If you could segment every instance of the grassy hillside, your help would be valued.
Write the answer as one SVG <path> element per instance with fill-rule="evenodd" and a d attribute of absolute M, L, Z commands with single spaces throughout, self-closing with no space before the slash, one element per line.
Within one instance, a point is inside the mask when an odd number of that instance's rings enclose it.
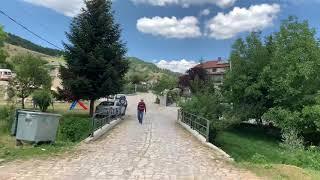
<path fill-rule="evenodd" d="M 62 63 L 63 65 L 64 61 L 62 57 L 60 57 L 50 56 L 45 54 L 34 51 L 18 46 L 13 45 L 11 44 L 5 43 L 4 49 L 9 55 L 9 59 L 14 56 L 20 54 L 29 54 L 27 53 L 37 56 L 39 56 L 46 60 L 51 64 L 54 65 L 59 65 L 57 64 Z"/>
<path fill-rule="evenodd" d="M 150 80 L 150 81 L 154 80 L 158 80 L 162 75 L 166 75 L 178 77 L 181 74 L 173 72 L 169 70 L 162 69 L 156 66 L 154 63 L 146 62 L 140 59 L 133 57 L 128 57 L 128 60 L 130 64 L 130 68 L 128 72 L 127 76 L 130 76 L 136 73 L 144 76 L 146 80 Z"/>
<path fill-rule="evenodd" d="M 9 34 L 7 39 L 5 45 L 4 49 L 9 53 L 9 59 L 14 56 L 20 54 L 24 54 L 29 53 L 34 55 L 39 56 L 48 61 L 51 66 L 57 67 L 61 64 L 65 64 L 65 60 L 63 59 L 62 52 L 58 50 L 48 48 L 44 48 L 31 42 L 20 37 L 16 36 L 12 34 Z M 127 57 L 130 64 L 129 70 L 126 76 L 129 80 L 133 76 L 138 74 L 143 77 L 143 81 L 155 82 L 160 79 L 163 75 L 167 75 L 177 77 L 179 76 L 179 73 L 175 73 L 171 71 L 159 68 L 154 63 L 146 62 L 140 59 L 133 57 Z M 54 78 L 54 87 L 56 87 L 60 84 L 61 80 L 57 77 L 58 72 L 56 68 L 51 73 Z"/>
<path fill-rule="evenodd" d="M 40 53 L 45 54 L 51 56 L 60 56 L 64 53 L 62 51 L 55 49 L 43 47 L 39 45 L 33 43 L 27 40 L 13 34 L 8 33 L 8 38 L 7 36 L 6 42 L 12 45 L 18 46 L 27 49 Z"/>

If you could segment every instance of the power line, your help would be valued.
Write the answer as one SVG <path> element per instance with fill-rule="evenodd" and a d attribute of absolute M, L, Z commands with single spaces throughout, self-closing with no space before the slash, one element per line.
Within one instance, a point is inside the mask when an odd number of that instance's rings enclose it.
<path fill-rule="evenodd" d="M 20 26 L 27 31 L 40 39 L 53 46 L 60 50 L 64 50 L 63 49 L 47 40 L 41 36 L 35 33 L 28 28 L 17 21 L 13 18 L 11 17 L 3 11 L 1 9 L 0 12 L 2 14 L 18 25 Z"/>

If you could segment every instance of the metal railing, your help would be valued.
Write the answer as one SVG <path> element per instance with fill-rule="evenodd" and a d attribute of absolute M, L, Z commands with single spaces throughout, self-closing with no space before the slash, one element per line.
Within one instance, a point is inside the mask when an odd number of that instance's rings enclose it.
<path fill-rule="evenodd" d="M 196 131 L 204 137 L 205 137 L 207 142 L 209 141 L 210 126 L 210 122 L 208 119 L 189 113 L 182 110 L 178 110 L 178 121 L 180 121 L 187 125 L 192 129 Z"/>
<path fill-rule="evenodd" d="M 95 136 L 94 135 L 94 132 L 99 129 L 103 129 L 101 128 L 107 124 L 111 124 L 109 123 L 113 121 L 120 117 L 122 117 L 121 113 L 118 115 L 112 116 L 112 114 L 115 114 L 110 111 L 115 111 L 115 110 L 111 108 L 104 112 L 95 113 L 92 118 L 92 124 L 91 137 Z"/>

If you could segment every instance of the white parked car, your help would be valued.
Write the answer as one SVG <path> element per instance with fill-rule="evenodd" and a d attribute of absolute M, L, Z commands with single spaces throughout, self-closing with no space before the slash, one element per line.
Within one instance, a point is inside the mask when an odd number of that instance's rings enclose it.
<path fill-rule="evenodd" d="M 13 79 L 13 74 L 11 70 L 9 69 L 0 69 L 0 80 L 5 81 L 9 81 L 12 77 Z"/>
<path fill-rule="evenodd" d="M 100 113 L 104 115 L 109 115 L 112 117 L 120 116 L 124 116 L 126 112 L 127 106 L 127 101 L 125 95 L 119 95 L 121 94 L 110 97 L 112 96 L 109 96 L 107 100 L 101 102 L 96 108 L 96 113 Z"/>

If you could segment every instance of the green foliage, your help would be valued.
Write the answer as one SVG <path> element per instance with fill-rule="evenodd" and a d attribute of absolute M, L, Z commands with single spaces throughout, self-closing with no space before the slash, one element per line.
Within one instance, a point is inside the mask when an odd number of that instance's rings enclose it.
<path fill-rule="evenodd" d="M 147 86 L 145 85 L 137 85 L 137 92 L 148 92 L 149 90 Z"/>
<path fill-rule="evenodd" d="M 138 74 L 141 76 L 142 76 L 143 81 L 159 80 L 160 79 L 162 75 L 167 75 L 172 77 L 176 77 L 180 74 L 179 73 L 175 73 L 169 70 L 159 68 L 153 63 L 146 62 L 137 58 L 133 57 L 128 57 L 127 60 L 129 61 L 129 65 L 130 67 L 128 72 L 126 76 L 127 76 L 128 79 L 130 79 L 130 77 L 135 75 Z"/>
<path fill-rule="evenodd" d="M 214 92 L 207 91 L 207 92 L 194 95 L 188 100 L 180 104 L 181 108 L 185 111 L 207 119 L 211 121 L 210 128 L 210 136 L 209 138 L 210 142 L 215 142 L 215 137 L 216 139 L 217 134 L 233 125 L 238 123 L 238 121 L 234 118 L 230 116 L 226 113 L 228 108 L 225 104 L 222 103 L 222 96 L 217 90 Z"/>
<path fill-rule="evenodd" d="M 115 23 L 112 8 L 112 2 L 104 0 L 96 0 L 92 1 L 85 1 L 86 8 L 83 8 L 81 13 L 72 20 L 70 33 L 66 34 L 71 44 L 65 44 L 66 51 L 65 56 L 67 67 L 61 66 L 60 70 L 64 88 L 70 90 L 76 99 L 83 99 L 90 100 L 90 114 L 93 115 L 94 103 L 95 100 L 108 95 L 118 93 L 122 90 L 125 74 L 128 69 L 128 62 L 125 58 L 126 49 L 125 45 L 121 40 L 121 33 L 119 24 Z"/>
<path fill-rule="evenodd" d="M 316 33 L 314 29 L 311 29 L 306 21 L 300 23 L 295 17 L 290 17 L 289 19 L 283 22 L 280 28 L 280 32 L 276 33 L 274 37 L 274 50 L 270 63 L 263 71 L 262 79 L 268 90 L 268 98 L 272 100 L 274 106 L 280 107 L 294 111 L 298 111 L 300 112 L 303 106 L 313 104 L 314 100 L 310 98 L 317 94 L 317 92 L 320 88 L 320 76 L 318 72 L 320 71 L 320 56 L 319 43 L 316 37 L 315 38 Z"/>
<path fill-rule="evenodd" d="M 15 110 L 15 108 L 13 107 L 0 107 L 0 135 L 3 134 L 9 134 L 12 124 L 14 116 Z"/>
<path fill-rule="evenodd" d="M 257 153 L 256 153 L 252 156 L 251 161 L 257 164 L 266 164 L 267 161 L 265 156 Z"/>
<path fill-rule="evenodd" d="M 169 90 L 173 89 L 177 87 L 177 79 L 176 77 L 166 76 L 162 76 L 160 80 L 155 84 L 153 88 L 153 92 L 157 95 L 161 95 L 161 93 L 165 90 Z"/>
<path fill-rule="evenodd" d="M 178 84 L 181 89 L 188 88 L 190 89 L 192 93 L 197 94 L 195 93 L 200 93 L 204 90 L 202 89 L 207 89 L 207 86 L 208 84 L 213 85 L 213 83 L 211 83 L 207 75 L 207 71 L 204 69 L 200 67 L 196 67 L 189 69 L 186 73 L 188 74 L 179 77 L 179 78 Z"/>
<path fill-rule="evenodd" d="M 318 132 L 318 127 L 320 114 L 317 99 L 317 94 L 320 88 L 320 55 L 319 42 L 316 37 L 316 33 L 314 29 L 310 28 L 306 21 L 300 22 L 295 17 L 290 17 L 281 24 L 280 31 L 266 37 L 264 42 L 261 40 L 260 33 L 251 33 L 245 40 L 241 39 L 237 40 L 234 44 L 230 59 L 233 68 L 228 72 L 223 87 L 223 94 L 227 103 L 232 104 L 232 108 L 229 114 L 244 122 L 250 119 L 254 119 L 261 123 L 263 119 L 272 122 L 278 127 L 282 128 L 285 142 L 292 144 L 293 138 L 296 137 L 296 143 L 300 142 L 302 134 L 309 132 Z"/>
<path fill-rule="evenodd" d="M 285 131 L 297 130 L 299 129 L 298 133 L 301 133 L 302 131 L 304 121 L 303 120 L 300 116 L 301 114 L 298 112 L 297 111 L 293 112 L 290 111 L 285 109 L 279 108 L 271 108 L 269 111 L 264 114 L 263 119 L 270 121 L 275 123 L 276 126 L 281 128 Z"/>
<path fill-rule="evenodd" d="M 168 103 L 171 104 L 175 102 L 178 102 L 180 97 L 181 90 L 178 88 L 174 88 L 176 89 L 173 89 L 169 91 L 168 91 L 167 95 Z"/>
<path fill-rule="evenodd" d="M 46 112 L 48 108 L 52 103 L 52 96 L 50 92 L 51 91 L 45 90 L 36 90 L 33 94 L 33 100 L 35 104 L 35 105 L 39 106 L 39 108 L 42 112 Z"/>
<path fill-rule="evenodd" d="M 22 47 L 27 49 L 30 50 L 41 53 L 51 56 L 59 56 L 63 55 L 63 52 L 59 50 L 55 49 L 48 48 L 37 45 L 27 40 L 13 34 L 9 33 L 8 32 L 8 37 L 5 41 L 10 44 Z"/>
<path fill-rule="evenodd" d="M 71 115 L 69 116 L 65 115 L 60 121 L 59 133 L 59 137 L 63 140 L 65 141 L 78 142 L 89 136 L 91 129 L 90 118 L 86 116 L 77 116 Z"/>
<path fill-rule="evenodd" d="M 19 55 L 15 56 L 12 60 L 14 65 L 15 65 L 15 69 L 16 77 L 11 81 L 10 82 L 10 89 L 11 89 L 15 92 L 18 97 L 22 98 L 22 108 L 24 108 L 24 99 L 31 95 L 34 91 L 35 90 L 41 88 L 41 87 L 45 89 L 50 89 L 51 85 L 51 79 L 50 75 L 46 66 L 46 61 L 45 61 L 39 57 L 33 56 L 29 54 L 25 55 Z"/>
<path fill-rule="evenodd" d="M 233 104 L 233 114 L 237 116 L 241 121 L 247 120 L 250 118 L 259 119 L 270 106 L 271 102 L 270 103 L 267 97 L 267 91 L 265 85 L 261 81 L 261 73 L 262 71 L 270 61 L 271 54 L 268 50 L 273 43 L 271 38 L 265 43 L 262 42 L 260 35 L 260 33 L 251 33 L 245 40 L 239 39 L 234 43 L 230 59 L 232 66 L 232 70 L 228 72 L 226 78 L 224 82 L 223 91 L 225 97 L 228 102 Z"/>
<path fill-rule="evenodd" d="M 278 140 L 273 137 L 266 135 L 265 130 L 261 128 L 257 127 L 247 127 L 239 126 L 229 131 L 225 131 L 218 135 L 216 140 L 216 144 L 235 159 L 235 161 L 243 163 L 245 162 L 263 164 L 267 165 L 270 164 L 284 164 L 297 166 L 303 168 L 309 168 L 317 170 L 320 170 L 320 151 L 318 147 L 315 147 L 304 150 L 305 149 L 288 149 L 280 144 Z"/>
<path fill-rule="evenodd" d="M 139 84 L 144 81 L 146 80 L 146 79 L 145 75 L 144 75 L 140 73 L 133 73 L 132 75 L 128 77 L 128 81 L 132 83 L 133 84 Z"/>
<path fill-rule="evenodd" d="M 7 61 L 6 60 L 7 56 L 8 58 L 8 53 L 3 49 L 4 45 L 4 41 L 6 40 L 7 36 L 7 35 L 3 30 L 3 28 L 0 24 L 0 68 L 11 69 L 12 67 L 12 65 Z"/>
<path fill-rule="evenodd" d="M 122 93 L 127 94 L 131 94 L 135 93 L 135 85 L 131 83 L 126 83 L 128 84 L 125 84 L 123 88 Z"/>

